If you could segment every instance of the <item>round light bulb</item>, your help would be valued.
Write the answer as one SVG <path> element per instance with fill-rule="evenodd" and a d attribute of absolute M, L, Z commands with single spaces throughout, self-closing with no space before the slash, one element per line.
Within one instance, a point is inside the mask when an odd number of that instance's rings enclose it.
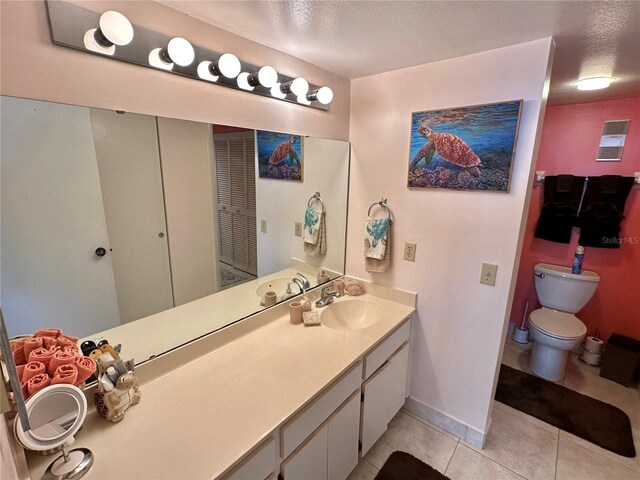
<path fill-rule="evenodd" d="M 174 65 L 173 63 L 168 63 L 162 60 L 161 53 L 162 48 L 155 48 L 149 53 L 148 60 L 149 64 L 153 67 L 165 70 L 172 70 Z"/>
<path fill-rule="evenodd" d="M 116 11 L 107 11 L 102 14 L 99 21 L 100 29 L 105 38 L 115 45 L 123 46 L 128 44 L 133 40 L 134 34 L 132 25 L 124 15 Z"/>
<path fill-rule="evenodd" d="M 297 100 L 298 103 L 306 105 L 311 105 L 311 101 L 310 101 L 305 97 L 307 96 L 298 96 L 296 100 Z"/>
<path fill-rule="evenodd" d="M 271 88 L 277 83 L 278 77 L 277 71 L 273 67 L 269 66 L 262 66 L 258 72 L 258 80 L 261 85 L 267 88 Z"/>
<path fill-rule="evenodd" d="M 298 97 L 305 97 L 309 89 L 309 84 L 305 79 L 301 77 L 296 77 L 291 83 L 289 87 L 292 93 Z"/>
<path fill-rule="evenodd" d="M 90 29 L 85 33 L 84 38 L 84 44 L 87 49 L 94 52 L 106 55 L 114 55 L 115 51 L 115 45 L 113 45 L 106 47 L 99 44 L 96 40 L 96 33 L 97 29 Z"/>
<path fill-rule="evenodd" d="M 586 91 L 591 90 L 596 90 L 606 88 L 612 83 L 615 79 L 611 77 L 594 77 L 590 78 L 582 79 L 575 83 L 576 87 L 580 90 Z"/>
<path fill-rule="evenodd" d="M 203 61 L 198 64 L 197 70 L 197 74 L 201 79 L 213 82 L 217 82 L 220 76 L 213 75 L 211 72 L 211 68 L 212 62 L 208 61 Z"/>
<path fill-rule="evenodd" d="M 245 72 L 241 72 L 237 77 L 237 83 L 238 87 L 244 90 L 251 91 L 253 91 L 254 87 L 250 85 L 248 81 L 249 73 Z"/>
<path fill-rule="evenodd" d="M 217 70 L 223 75 L 228 78 L 232 79 L 238 76 L 241 70 L 241 64 L 237 57 L 230 53 L 224 53 L 219 59 L 217 65 Z"/>
<path fill-rule="evenodd" d="M 169 42 L 167 48 L 167 52 L 171 60 L 176 64 L 183 67 L 191 64 L 195 58 L 195 52 L 191 44 L 185 39 L 181 37 L 174 37 Z"/>
<path fill-rule="evenodd" d="M 331 88 L 324 86 L 319 89 L 318 89 L 316 94 L 316 98 L 318 102 L 324 105 L 328 105 L 333 99 L 333 92 Z"/>
<path fill-rule="evenodd" d="M 286 94 L 282 92 L 281 85 L 281 83 L 276 83 L 270 90 L 271 95 L 275 98 L 282 99 L 286 98 Z"/>

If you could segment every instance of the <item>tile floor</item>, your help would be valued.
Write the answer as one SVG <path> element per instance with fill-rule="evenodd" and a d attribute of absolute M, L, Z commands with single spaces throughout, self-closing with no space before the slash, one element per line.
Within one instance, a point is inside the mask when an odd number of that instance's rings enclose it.
<path fill-rule="evenodd" d="M 580 363 L 572 354 L 566 377 L 562 383 L 569 388 L 618 406 L 630 416 L 638 455 L 632 459 L 619 456 L 505 405 L 495 402 L 492 417 L 492 424 L 484 451 L 433 425 L 404 411 L 398 413 L 391 422 L 387 431 L 364 457 L 347 480 L 373 480 L 379 469 L 393 451 L 400 450 L 408 452 L 424 461 L 453 480 L 551 479 L 564 480 L 640 480 L 640 396 L 637 390 L 627 388 L 598 376 L 598 369 Z M 509 340 L 505 348 L 503 363 L 527 372 L 531 344 L 523 346 Z"/>

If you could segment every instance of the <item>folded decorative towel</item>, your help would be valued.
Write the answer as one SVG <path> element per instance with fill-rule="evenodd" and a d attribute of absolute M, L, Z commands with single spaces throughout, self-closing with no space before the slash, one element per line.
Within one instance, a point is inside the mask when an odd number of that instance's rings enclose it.
<path fill-rule="evenodd" d="M 26 388 L 28 396 L 31 396 L 43 389 L 51 384 L 51 378 L 45 373 L 41 373 L 33 377 L 26 382 L 22 384 L 26 384 Z"/>
<path fill-rule="evenodd" d="M 79 354 L 77 351 L 65 350 L 59 350 L 53 355 L 47 368 L 48 374 L 53 377 L 58 367 L 62 365 L 70 364 L 74 364 Z"/>
<path fill-rule="evenodd" d="M 35 362 L 30 362 L 25 365 L 24 368 L 21 379 L 22 383 L 29 381 L 30 379 L 39 374 L 46 373 L 46 367 L 42 362 L 34 361 Z"/>
<path fill-rule="evenodd" d="M 12 340 L 10 344 L 11 351 L 13 355 L 16 366 L 27 364 L 27 358 L 24 352 L 24 348 L 26 339 L 21 337 L 20 339 Z"/>
<path fill-rule="evenodd" d="M 308 207 L 305 212 L 304 227 L 304 242 L 313 245 L 317 245 L 320 230 L 322 211 L 319 211 L 311 207 Z"/>
<path fill-rule="evenodd" d="M 42 362 L 47 368 L 55 353 L 59 350 L 59 347 L 54 347 L 50 349 L 40 348 L 33 350 L 29 355 L 28 360 L 29 362 L 36 361 Z"/>
<path fill-rule="evenodd" d="M 45 328 L 38 330 L 34 335 L 34 337 L 51 337 L 56 338 L 61 335 L 62 331 L 60 329 L 54 328 Z"/>
<path fill-rule="evenodd" d="M 372 244 L 373 238 L 365 238 L 365 269 L 367 272 L 378 273 L 383 273 L 388 271 L 390 267 L 391 249 L 391 231 L 388 219 L 380 219 L 386 222 L 386 231 L 385 242 L 383 243 L 379 236 L 375 248 Z M 380 244 L 383 244 L 384 249 L 382 258 L 373 258 L 367 255 L 371 250 L 372 252 L 380 251 Z M 383 227 L 378 227 L 378 233 L 380 229 Z M 376 230 L 372 230 L 373 233 Z"/>
<path fill-rule="evenodd" d="M 24 346 L 24 353 L 25 359 L 28 359 L 31 352 L 35 350 L 44 346 L 42 337 L 32 337 L 27 339 L 23 342 Z"/>
<path fill-rule="evenodd" d="M 78 370 L 75 364 L 65 364 L 67 365 L 62 365 L 57 368 L 52 378 L 51 384 L 66 384 L 77 385 L 82 382 L 77 382 L 78 376 Z"/>
<path fill-rule="evenodd" d="M 81 356 L 76 358 L 75 365 L 78 371 L 78 375 L 77 382 L 81 383 L 94 374 L 97 368 L 95 361 L 89 357 Z"/>
<path fill-rule="evenodd" d="M 388 234 L 389 218 L 377 218 L 369 217 L 366 222 L 365 227 L 365 257 L 379 260 L 384 259 L 388 241 Z"/>
<path fill-rule="evenodd" d="M 317 257 L 326 253 L 327 246 L 326 243 L 326 216 L 324 212 L 320 212 L 319 216 L 317 236 L 317 240 L 315 244 L 308 243 L 306 239 L 306 232 L 308 231 L 305 224 L 305 231 L 304 251 L 312 256 Z M 305 223 L 306 225 L 306 214 L 305 216 Z M 308 208 L 307 212 L 310 210 Z"/>

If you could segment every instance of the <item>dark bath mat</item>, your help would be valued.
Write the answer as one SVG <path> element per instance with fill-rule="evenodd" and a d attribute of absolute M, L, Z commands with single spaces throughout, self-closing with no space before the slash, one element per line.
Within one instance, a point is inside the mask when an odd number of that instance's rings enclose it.
<path fill-rule="evenodd" d="M 420 460 L 406 452 L 394 451 L 389 457 L 381 469 L 376 476 L 374 480 L 450 480 L 450 479 Z"/>
<path fill-rule="evenodd" d="M 524 372 L 512 368 L 503 364 L 501 366 L 495 399 L 500 402 L 575 435 L 622 456 L 631 458 L 636 456 L 629 417 L 620 409 L 611 405 Z"/>

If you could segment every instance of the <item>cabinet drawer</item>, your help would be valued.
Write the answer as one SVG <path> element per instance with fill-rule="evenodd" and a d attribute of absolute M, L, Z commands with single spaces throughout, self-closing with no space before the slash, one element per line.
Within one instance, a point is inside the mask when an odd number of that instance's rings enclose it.
<path fill-rule="evenodd" d="M 271 475 L 275 470 L 276 466 L 276 460 L 275 441 L 272 436 L 248 455 L 248 457 L 237 466 L 227 475 L 223 477 L 226 480 L 247 480 L 264 479 Z"/>
<path fill-rule="evenodd" d="M 363 457 L 385 431 L 389 422 L 403 405 L 405 400 L 409 351 L 408 341 L 371 377 L 363 385 L 364 402 L 362 412 L 361 435 L 362 453 Z"/>
<path fill-rule="evenodd" d="M 365 357 L 364 374 L 365 379 L 369 378 L 375 371 L 383 365 L 392 354 L 406 342 L 409 340 L 410 328 L 410 322 L 408 317 L 400 327 L 377 347 Z"/>
<path fill-rule="evenodd" d="M 362 375 L 362 363 L 360 361 L 326 390 L 312 403 L 306 407 L 281 428 L 281 457 L 285 458 L 292 452 L 321 424 L 360 386 Z"/>

